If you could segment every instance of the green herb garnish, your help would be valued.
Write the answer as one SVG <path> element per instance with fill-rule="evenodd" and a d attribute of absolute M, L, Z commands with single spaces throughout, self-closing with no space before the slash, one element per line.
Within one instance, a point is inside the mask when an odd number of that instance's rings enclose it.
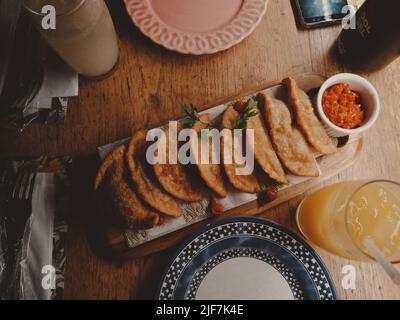
<path fill-rule="evenodd" d="M 246 107 L 240 116 L 238 120 L 237 118 L 236 127 L 238 129 L 245 129 L 247 124 L 248 119 L 257 115 L 258 115 L 258 112 L 255 110 L 257 106 L 257 102 L 253 99 L 250 99 L 248 102 Z"/>
<path fill-rule="evenodd" d="M 202 124 L 206 126 L 206 129 L 211 129 L 211 125 L 200 120 L 198 112 L 197 106 L 193 104 L 190 104 L 189 106 L 182 102 L 180 102 L 180 108 L 185 112 L 186 116 L 186 117 L 180 120 L 180 122 L 183 126 L 188 127 L 192 127 L 194 126 L 196 122 L 200 122 Z"/>

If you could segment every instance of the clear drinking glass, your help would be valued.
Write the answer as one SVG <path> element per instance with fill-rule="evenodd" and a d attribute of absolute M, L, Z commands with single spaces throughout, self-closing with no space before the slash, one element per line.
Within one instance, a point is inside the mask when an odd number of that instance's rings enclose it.
<path fill-rule="evenodd" d="M 391 181 L 377 180 L 375 181 L 351 181 L 338 183 L 317 191 L 305 198 L 298 208 L 296 218 L 298 227 L 306 238 L 318 246 L 334 254 L 351 259 L 365 261 L 374 261 L 365 244 L 365 240 L 371 240 L 387 259 L 394 263 L 400 263 L 400 184 Z"/>
<path fill-rule="evenodd" d="M 50 45 L 66 63 L 77 72 L 82 75 L 91 78 L 104 78 L 111 74 L 116 68 L 119 60 L 119 55 L 118 40 L 112 19 L 104 0 L 23 0 L 24 6 L 33 18 L 41 33 Z M 46 15 L 42 12 L 42 8 L 47 5 L 53 5 L 56 11 L 56 29 L 43 29 L 42 22 Z"/>

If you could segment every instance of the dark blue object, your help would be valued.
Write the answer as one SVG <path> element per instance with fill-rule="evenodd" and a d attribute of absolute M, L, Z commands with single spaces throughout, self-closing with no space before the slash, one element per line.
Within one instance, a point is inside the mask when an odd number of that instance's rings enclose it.
<path fill-rule="evenodd" d="M 295 299 L 324 300 L 334 300 L 338 298 L 333 282 L 326 267 L 316 252 L 303 240 L 298 236 L 285 228 L 269 220 L 251 217 L 237 217 L 223 220 L 210 225 L 192 236 L 179 248 L 162 279 L 157 298 L 171 300 L 194 299 L 198 288 L 205 275 L 217 264 L 232 258 L 245 256 L 261 260 L 269 264 L 281 273 L 291 289 Z"/>

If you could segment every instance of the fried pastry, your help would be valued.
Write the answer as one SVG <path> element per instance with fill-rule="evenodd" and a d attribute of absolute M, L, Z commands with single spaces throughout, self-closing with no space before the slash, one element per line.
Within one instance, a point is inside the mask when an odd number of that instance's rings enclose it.
<path fill-rule="evenodd" d="M 115 221 L 123 228 L 138 229 L 146 229 L 151 228 L 159 222 L 159 216 L 142 202 L 129 184 L 126 178 L 125 156 L 125 145 L 120 145 L 111 152 L 106 158 L 100 168 L 96 177 L 95 184 L 95 188 L 97 199 L 101 205 L 100 208 L 106 211 L 107 215 Z"/>
<path fill-rule="evenodd" d="M 151 166 L 146 161 L 146 150 L 147 146 L 146 137 L 146 131 L 137 131 L 130 141 L 126 157 L 130 174 L 139 194 L 145 202 L 153 208 L 169 216 L 177 217 L 181 215 L 181 211 L 179 205 L 176 200 L 161 187 L 154 176 Z"/>
<path fill-rule="evenodd" d="M 320 175 L 314 156 L 302 134 L 298 129 L 293 127 L 291 115 L 287 105 L 282 101 L 270 98 L 267 94 L 261 93 L 257 96 L 260 107 L 268 124 L 271 137 L 273 144 L 278 155 L 285 167 L 294 175 L 315 177 Z"/>
<path fill-rule="evenodd" d="M 311 100 L 307 94 L 298 87 L 294 79 L 288 78 L 283 80 L 283 83 L 287 86 L 289 102 L 295 111 L 297 123 L 300 129 L 301 129 L 310 145 L 317 151 L 323 154 L 331 154 L 337 152 L 337 148 L 333 139 L 329 137 L 314 111 Z"/>
<path fill-rule="evenodd" d="M 246 129 L 254 130 L 254 155 L 257 162 L 266 174 L 272 179 L 280 183 L 287 184 L 288 180 L 286 179 L 284 170 L 275 152 L 271 142 L 267 131 L 265 127 L 258 107 L 253 108 L 257 113 L 257 115 L 250 118 L 247 121 Z"/>
<path fill-rule="evenodd" d="M 212 124 L 211 114 L 207 114 L 209 113 L 199 116 L 199 121 L 196 122 L 192 128 L 192 129 L 201 134 L 198 140 L 198 146 L 197 151 L 194 147 L 193 149 L 197 154 L 198 163 L 196 164 L 200 175 L 209 188 L 214 192 L 220 197 L 227 197 L 227 191 L 225 183 L 225 179 L 222 172 L 220 164 L 212 164 L 212 157 L 213 153 L 218 152 L 212 142 L 213 141 L 211 137 L 203 137 L 200 130 L 208 128 L 207 124 Z M 208 164 L 201 163 L 201 143 L 204 139 L 208 139 L 209 155 Z"/>
<path fill-rule="evenodd" d="M 248 175 L 236 175 L 236 169 L 241 167 L 234 162 L 231 164 L 224 162 L 224 156 L 226 144 L 223 138 L 221 140 L 221 157 L 223 162 L 226 175 L 231 184 L 237 189 L 244 192 L 251 193 L 257 193 L 261 191 L 261 185 L 254 172 Z M 238 112 L 231 106 L 225 110 L 221 122 L 221 129 L 234 129 L 238 120 L 240 116 Z M 231 131 L 232 137 L 233 142 L 233 131 Z M 232 142 L 232 155 L 233 153 L 233 144 Z"/>
<path fill-rule="evenodd" d="M 174 197 L 180 200 L 188 202 L 198 202 L 205 198 L 204 188 L 202 186 L 202 181 L 193 174 L 196 172 L 191 172 L 191 168 L 187 165 L 181 164 L 178 158 L 176 164 L 169 163 L 169 135 L 170 129 L 168 128 L 164 130 L 166 141 L 165 139 L 166 144 L 165 148 L 167 164 L 156 163 L 153 167 L 155 176 L 163 188 Z"/>

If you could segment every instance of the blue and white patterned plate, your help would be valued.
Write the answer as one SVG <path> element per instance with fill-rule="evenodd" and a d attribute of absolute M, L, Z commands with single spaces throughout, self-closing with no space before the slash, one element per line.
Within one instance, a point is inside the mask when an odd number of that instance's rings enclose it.
<path fill-rule="evenodd" d="M 203 230 L 193 236 L 181 247 L 169 266 L 163 278 L 157 297 L 162 300 L 191 300 L 218 299 L 223 300 L 270 299 L 301 300 L 307 299 L 318 300 L 336 300 L 337 296 L 333 283 L 328 271 L 317 253 L 303 240 L 283 227 L 268 220 L 251 217 L 241 217 L 223 220 L 208 226 Z"/>

